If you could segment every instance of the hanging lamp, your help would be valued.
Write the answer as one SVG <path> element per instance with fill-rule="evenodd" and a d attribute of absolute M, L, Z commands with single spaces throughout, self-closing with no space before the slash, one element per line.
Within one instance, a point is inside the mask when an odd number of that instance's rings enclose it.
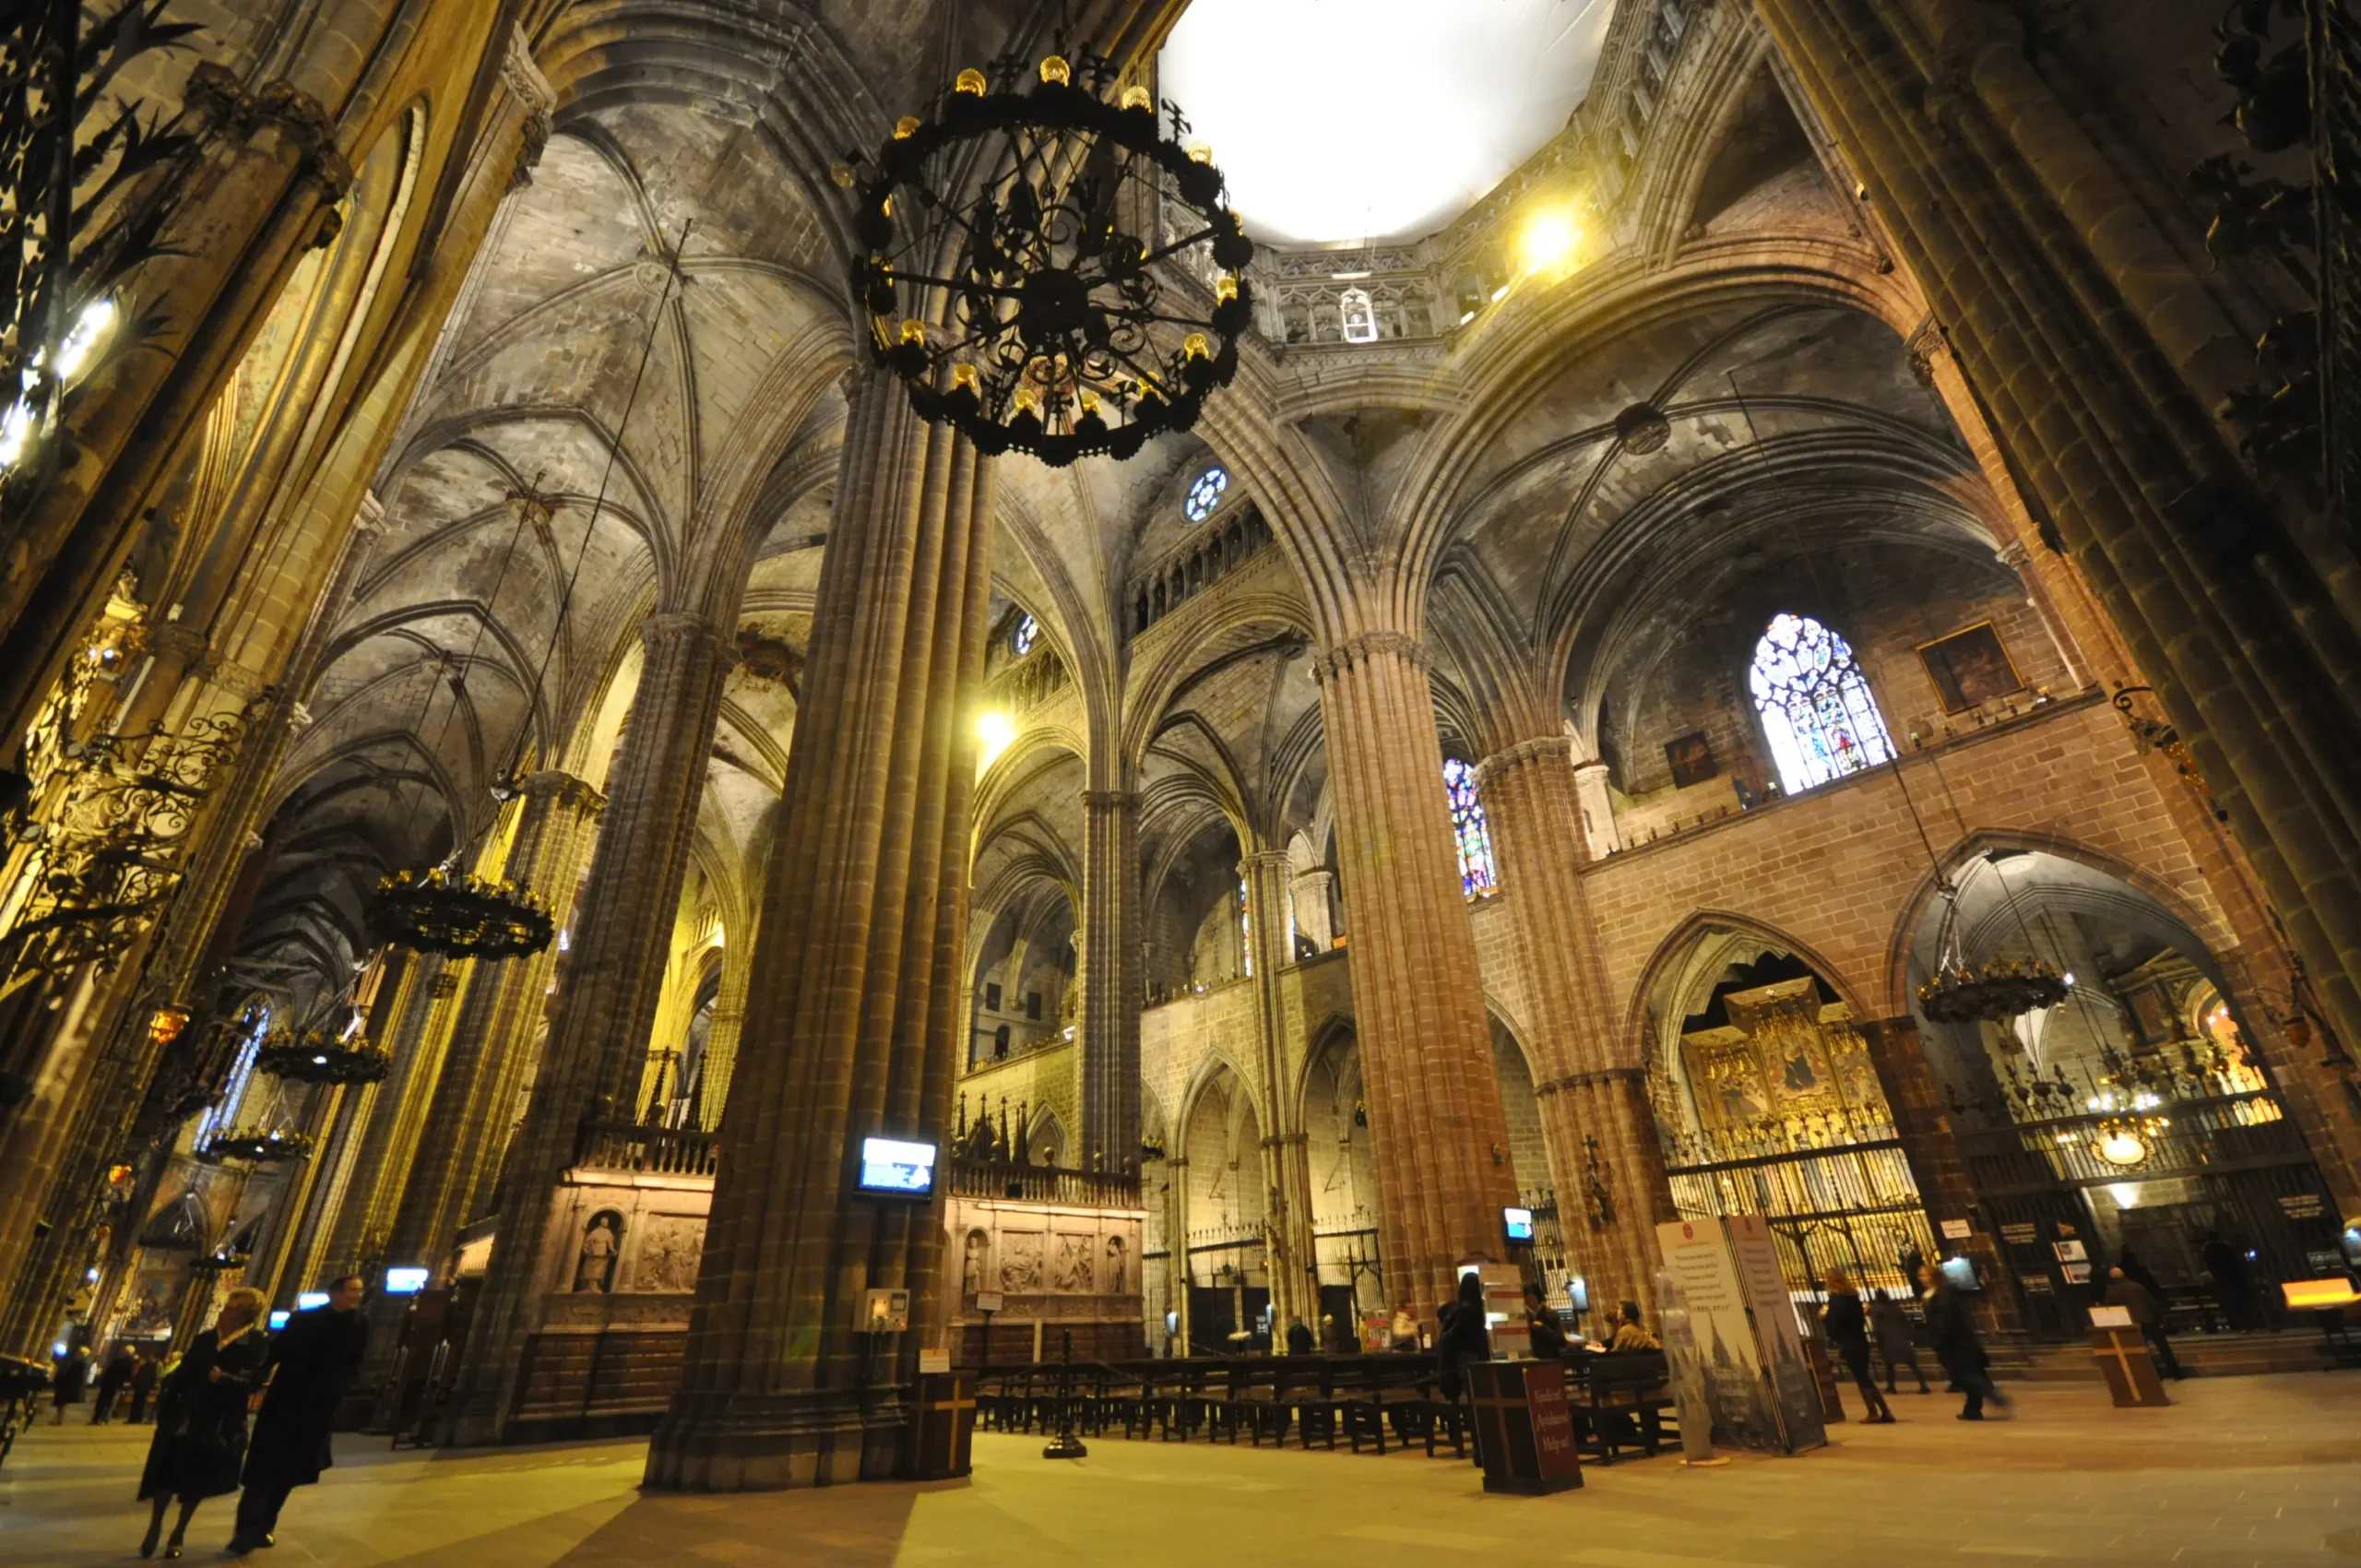
<path fill-rule="evenodd" d="M 836 176 L 854 191 L 852 289 L 868 319 L 871 357 L 898 378 L 921 418 L 956 427 L 985 455 L 1023 451 L 1055 468 L 1095 454 L 1125 460 L 1158 432 L 1191 428 L 1209 394 L 1235 376 L 1239 337 L 1252 320 L 1252 292 L 1243 274 L 1255 251 L 1227 200 L 1227 181 L 1177 109 L 1121 78 L 1105 56 L 1058 51 L 1035 63 L 1013 54 L 959 74 L 928 117 L 904 115 L 872 158 L 851 157 Z M 1171 273 L 1195 275 L 1204 292 L 1174 286 Z"/>

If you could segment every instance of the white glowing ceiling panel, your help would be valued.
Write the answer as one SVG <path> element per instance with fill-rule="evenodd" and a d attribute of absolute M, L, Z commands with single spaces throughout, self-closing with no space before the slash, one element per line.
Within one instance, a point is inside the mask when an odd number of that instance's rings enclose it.
<path fill-rule="evenodd" d="M 1561 128 L 1588 89 L 1616 0 L 1192 0 L 1159 57 L 1159 88 L 1211 145 L 1250 233 L 1279 244 L 1313 244 L 1419 237 L 1450 221 Z"/>

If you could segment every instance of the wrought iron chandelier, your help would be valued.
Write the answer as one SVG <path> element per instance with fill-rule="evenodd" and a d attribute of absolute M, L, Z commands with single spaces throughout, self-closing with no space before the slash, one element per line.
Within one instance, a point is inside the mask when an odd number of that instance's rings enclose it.
<path fill-rule="evenodd" d="M 1948 963 L 1916 989 L 1921 1010 L 1928 1019 L 1939 1022 L 2003 1021 L 2035 1010 L 2058 1005 L 2067 999 L 2069 986 L 2058 972 L 2041 960 L 1970 962 L 1953 953 Z"/>
<path fill-rule="evenodd" d="M 197 1158 L 205 1163 L 216 1164 L 233 1159 L 262 1163 L 271 1163 L 300 1158 L 312 1153 L 313 1140 L 304 1134 L 249 1128 L 212 1135 L 197 1152 Z"/>
<path fill-rule="evenodd" d="M 921 418 L 955 426 L 988 456 L 1019 450 L 1056 468 L 1093 454 L 1128 459 L 1152 434 L 1192 426 L 1208 394 L 1233 379 L 1239 336 L 1251 321 L 1252 292 L 1242 274 L 1255 250 L 1226 200 L 1226 182 L 1204 143 L 1183 144 L 1188 124 L 1169 102 L 1163 123 L 1145 87 L 1124 86 L 1106 58 L 1080 51 L 1074 61 L 1054 53 L 1033 65 L 1012 55 L 960 73 L 930 118 L 905 116 L 863 168 L 840 167 L 837 178 L 856 187 L 854 291 L 869 318 L 873 358 L 899 378 Z M 1171 273 L 1195 273 L 1212 302 L 1171 282 Z M 1162 233 L 1143 232 L 1160 212 Z"/>
<path fill-rule="evenodd" d="M 267 1039 L 256 1053 L 255 1068 L 265 1075 L 285 1080 L 330 1085 L 362 1085 L 382 1081 L 389 1069 L 390 1051 L 361 1036 L 344 1039 L 338 1031 L 314 1028 L 297 1033 L 279 1032 Z"/>
<path fill-rule="evenodd" d="M 400 870 L 382 879 L 378 885 L 377 929 L 387 942 L 417 951 L 455 958 L 493 959 L 536 953 L 547 946 L 555 934 L 554 921 L 544 899 L 510 883 L 492 884 L 471 874 L 452 875 L 438 864 L 421 873 Z"/>

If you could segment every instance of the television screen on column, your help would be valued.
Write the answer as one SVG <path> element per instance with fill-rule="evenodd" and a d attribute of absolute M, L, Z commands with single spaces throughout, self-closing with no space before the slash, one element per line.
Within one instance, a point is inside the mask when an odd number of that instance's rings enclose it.
<path fill-rule="evenodd" d="M 868 1194 L 924 1200 L 932 1197 L 938 1148 L 935 1144 L 872 1136 L 863 1139 L 858 1190 Z"/>

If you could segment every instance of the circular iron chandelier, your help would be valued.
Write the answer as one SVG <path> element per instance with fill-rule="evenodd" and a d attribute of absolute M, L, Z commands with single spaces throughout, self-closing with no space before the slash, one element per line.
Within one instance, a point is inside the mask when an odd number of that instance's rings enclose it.
<path fill-rule="evenodd" d="M 544 900 L 509 883 L 493 884 L 469 874 L 454 878 L 440 865 L 420 873 L 402 869 L 380 880 L 375 922 L 385 941 L 417 951 L 455 958 L 494 959 L 539 953 L 555 937 L 555 924 Z"/>
<path fill-rule="evenodd" d="M 199 1160 L 213 1165 L 233 1159 L 262 1163 L 279 1162 L 309 1155 L 314 1141 L 305 1134 L 243 1129 L 211 1136 L 197 1152 Z"/>
<path fill-rule="evenodd" d="M 265 1075 L 286 1080 L 320 1084 L 362 1085 L 383 1081 L 389 1068 L 390 1051 L 359 1036 L 348 1041 L 334 1030 L 310 1029 L 298 1034 L 279 1033 L 267 1038 L 256 1053 L 255 1067 Z"/>
<path fill-rule="evenodd" d="M 1917 988 L 1917 996 L 1925 1016 L 1938 1022 L 2000 1021 L 2061 1004 L 2068 995 L 2068 985 L 2056 970 L 2039 960 L 1974 963 L 1955 959 Z"/>
<path fill-rule="evenodd" d="M 1235 376 L 1238 338 L 1252 319 L 1252 291 L 1241 274 L 1255 251 L 1226 201 L 1226 182 L 1203 143 L 1182 144 L 1187 122 L 1168 103 L 1169 131 L 1145 87 L 1118 88 L 1118 72 L 1103 56 L 1050 54 L 1032 67 L 1014 56 L 960 72 L 930 119 L 906 115 L 860 171 L 840 166 L 836 177 L 857 190 L 851 286 L 869 320 L 872 358 L 902 381 L 916 412 L 931 422 L 954 425 L 986 455 L 1023 451 L 1055 468 L 1093 454 L 1128 459 L 1152 434 L 1192 426 L 1207 395 Z M 1165 262 L 1204 278 L 1212 305 L 1157 275 Z M 1138 232 L 1161 210 L 1168 239 Z"/>

